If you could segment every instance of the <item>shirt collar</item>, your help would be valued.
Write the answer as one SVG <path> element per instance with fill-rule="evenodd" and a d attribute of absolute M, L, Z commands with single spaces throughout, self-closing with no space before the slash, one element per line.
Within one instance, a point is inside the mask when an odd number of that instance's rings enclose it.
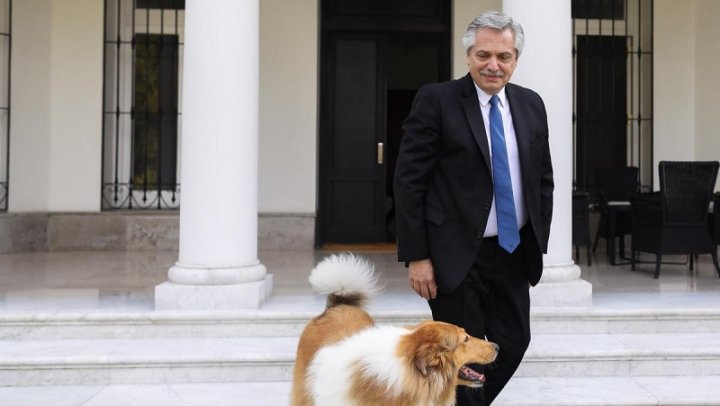
<path fill-rule="evenodd" d="M 480 102 L 483 107 L 487 107 L 492 96 L 481 89 L 477 84 L 473 83 L 476 89 L 478 96 Z M 506 107 L 506 98 L 505 87 L 503 87 L 498 93 L 497 95 L 499 99 L 501 107 Z"/>

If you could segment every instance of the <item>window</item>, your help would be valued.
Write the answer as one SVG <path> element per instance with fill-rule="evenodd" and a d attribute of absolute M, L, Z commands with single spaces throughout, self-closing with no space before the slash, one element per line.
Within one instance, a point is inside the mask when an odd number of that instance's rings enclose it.
<path fill-rule="evenodd" d="M 177 125 L 178 60 L 177 56 L 178 40 L 176 35 L 138 34 L 136 38 L 136 54 L 134 70 L 135 98 L 134 116 L 133 181 L 133 189 L 171 190 L 176 186 L 177 156 Z"/>
<path fill-rule="evenodd" d="M 129 209 L 175 209 L 179 207 L 180 192 L 179 175 L 179 149 L 181 137 L 180 113 L 184 12 L 184 0 L 105 0 L 105 45 L 102 202 L 104 210 Z"/>

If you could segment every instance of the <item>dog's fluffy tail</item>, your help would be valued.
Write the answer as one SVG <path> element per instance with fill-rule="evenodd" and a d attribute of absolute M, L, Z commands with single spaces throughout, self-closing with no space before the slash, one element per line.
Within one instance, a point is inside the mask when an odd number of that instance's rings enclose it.
<path fill-rule="evenodd" d="M 327 307 L 333 307 L 339 305 L 362 306 L 372 296 L 380 290 L 374 270 L 374 265 L 367 259 L 348 253 L 334 254 L 323 259 L 312 271 L 309 280 L 316 293 L 328 294 Z"/>

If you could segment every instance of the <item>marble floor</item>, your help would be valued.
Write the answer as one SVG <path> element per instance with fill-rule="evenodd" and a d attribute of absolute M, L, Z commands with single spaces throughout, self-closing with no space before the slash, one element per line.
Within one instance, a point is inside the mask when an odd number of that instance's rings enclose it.
<path fill-rule="evenodd" d="M 154 304 L 154 286 L 166 281 L 168 268 L 177 260 L 177 251 L 88 252 L 38 252 L 3 254 L 0 258 L 0 312 L 37 311 L 152 311 Z M 716 273 L 709 255 L 701 256 L 695 270 L 691 272 L 687 264 L 663 264 L 659 280 L 653 279 L 654 264 L 639 264 L 636 272 L 631 271 L 629 265 L 609 266 L 602 244 L 594 256 L 592 267 L 585 264 L 585 256 L 581 249 L 582 278 L 593 284 L 593 306 L 625 308 L 663 307 L 668 308 L 720 308 L 720 279 Z M 265 304 L 272 307 L 289 306 L 300 297 L 306 298 L 313 293 L 306 278 L 314 265 L 329 252 L 308 249 L 292 251 L 260 251 L 258 255 L 260 260 L 274 276 L 273 297 Z M 385 289 L 377 301 L 385 306 L 422 305 L 407 285 L 405 268 L 397 262 L 393 252 L 364 252 L 375 264 Z M 668 257 L 667 261 L 684 262 L 685 257 Z"/>
<path fill-rule="evenodd" d="M 168 268 L 178 259 L 175 251 L 135 252 L 38 252 L 0 255 L 0 317 L 12 318 L 16 315 L 62 312 L 61 317 L 98 312 L 114 317 L 116 313 L 149 313 L 154 311 L 154 287 L 166 281 Z M 288 402 L 289 382 L 256 382 L 188 384 L 3 386 L 0 381 L 0 404 L 16 406 L 76 405 L 91 406 L 125 405 L 140 399 L 142 404 L 183 406 L 198 405 L 282 405 Z M 720 376 L 673 377 L 671 386 L 665 377 L 514 378 L 510 386 L 496 402 L 499 406 L 542 405 L 714 405 L 720 404 Z M 594 257 L 592 267 L 584 264 L 585 254 L 581 251 L 582 278 L 592 283 L 594 309 L 720 309 L 720 281 L 709 256 L 702 256 L 694 271 L 690 272 L 687 264 L 664 264 L 659 280 L 653 279 L 654 264 L 641 264 L 636 272 L 632 272 L 629 265 L 610 266 L 601 245 Z M 273 295 L 259 310 L 271 312 L 322 308 L 325 300 L 312 294 L 307 278 L 312 267 L 329 252 L 308 249 L 295 251 L 261 251 L 258 255 L 260 260 L 274 276 Z M 385 291 L 370 303 L 370 310 L 427 311 L 427 304 L 407 287 L 405 267 L 396 262 L 393 252 L 364 252 L 376 265 Z M 667 261 L 682 262 L 686 258 L 676 257 Z"/>

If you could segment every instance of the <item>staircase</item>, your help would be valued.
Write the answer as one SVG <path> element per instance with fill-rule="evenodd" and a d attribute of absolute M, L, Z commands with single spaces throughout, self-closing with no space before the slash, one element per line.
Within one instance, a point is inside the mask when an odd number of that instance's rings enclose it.
<path fill-rule="evenodd" d="M 122 405 L 126 404 L 159 405 L 287 405 L 297 337 L 308 319 L 319 313 L 323 301 L 298 297 L 294 304 L 274 302 L 272 298 L 260 311 L 198 313 L 188 312 L 0 313 L 0 405 Z M 654 310 L 624 310 L 589 308 L 568 309 L 534 308 L 532 314 L 533 340 L 522 365 L 495 405 L 720 405 L 720 309 Z M 405 325 L 430 317 L 422 306 L 409 306 L 403 310 L 371 309 L 378 323 Z"/>

